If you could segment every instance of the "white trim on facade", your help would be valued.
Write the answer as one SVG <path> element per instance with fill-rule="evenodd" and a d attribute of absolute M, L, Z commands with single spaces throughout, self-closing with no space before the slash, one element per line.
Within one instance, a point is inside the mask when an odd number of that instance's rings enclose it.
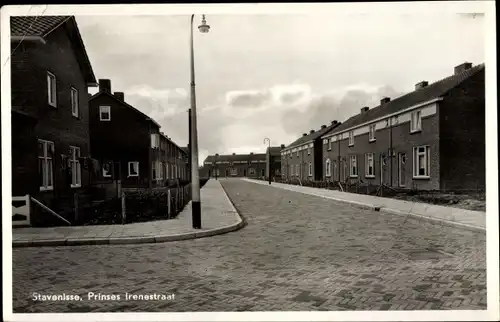
<path fill-rule="evenodd" d="M 386 120 L 390 119 L 391 117 L 398 116 L 398 125 L 402 123 L 410 121 L 409 112 L 422 107 L 421 118 L 428 116 L 436 114 L 437 108 L 437 104 L 434 104 L 444 99 L 440 97 L 410 107 L 400 111 L 387 115 L 381 117 L 343 130 L 340 132 L 332 132 L 324 135 L 322 138 L 330 138 L 336 135 L 343 135 L 348 132 L 352 130 L 356 130 L 355 136 L 361 134 L 368 133 L 368 125 L 371 124 L 376 123 L 376 128 L 381 129 L 386 127 Z M 366 130 L 357 130 L 366 126 Z M 405 117 L 407 113 L 409 117 Z"/>

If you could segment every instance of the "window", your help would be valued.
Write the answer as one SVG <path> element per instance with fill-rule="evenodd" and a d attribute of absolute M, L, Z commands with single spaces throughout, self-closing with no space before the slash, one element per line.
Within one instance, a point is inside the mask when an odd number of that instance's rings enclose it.
<path fill-rule="evenodd" d="M 366 154 L 365 155 L 365 177 L 368 178 L 372 178 L 375 176 L 374 171 L 374 154 L 372 153 L 368 153 Z"/>
<path fill-rule="evenodd" d="M 331 150 L 332 148 L 332 139 L 334 138 L 329 138 L 328 141 L 328 150 Z"/>
<path fill-rule="evenodd" d="M 110 106 L 100 106 L 100 121 L 109 121 L 111 120 L 110 111 Z"/>
<path fill-rule="evenodd" d="M 299 154 L 300 148 L 297 148 L 296 151 L 296 156 L 299 157 Z"/>
<path fill-rule="evenodd" d="M 352 177 L 356 177 L 358 176 L 357 165 L 357 159 L 355 155 L 351 155 L 353 156 L 350 156 L 350 176 Z"/>
<path fill-rule="evenodd" d="M 152 162 L 152 179 L 155 180 L 160 180 L 162 179 L 161 170 L 161 162 L 155 161 L 156 162 Z"/>
<path fill-rule="evenodd" d="M 42 140 L 38 140 L 38 167 L 40 186 L 41 191 L 53 189 L 53 158 L 55 151 L 53 142 Z"/>
<path fill-rule="evenodd" d="M 54 107 L 57 107 L 57 96 L 56 83 L 56 79 L 55 75 L 49 72 L 47 72 L 47 78 L 48 100 L 48 104 Z"/>
<path fill-rule="evenodd" d="M 328 178 L 329 177 L 331 176 L 331 164 L 330 159 L 327 159 L 325 163 L 325 170 L 326 168 L 325 173 Z"/>
<path fill-rule="evenodd" d="M 371 124 L 373 125 L 369 125 L 369 141 L 371 142 L 376 140 L 375 134 L 376 130 L 376 124 Z"/>
<path fill-rule="evenodd" d="M 309 162 L 308 167 L 308 176 L 312 176 L 312 164 L 313 163 Z"/>
<path fill-rule="evenodd" d="M 418 147 L 414 147 L 413 163 L 414 165 L 414 178 L 429 178 L 430 174 L 430 150 L 429 146 L 420 146 Z"/>
<path fill-rule="evenodd" d="M 250 168 L 249 171 L 249 175 L 255 175 L 255 169 L 254 168 Z"/>
<path fill-rule="evenodd" d="M 78 90 L 73 87 L 71 87 L 70 92 L 71 103 L 72 111 L 72 115 L 78 118 L 79 116 L 79 109 L 78 94 Z"/>
<path fill-rule="evenodd" d="M 135 161 L 131 162 L 128 162 L 128 177 L 138 177 L 139 175 L 139 162 Z"/>
<path fill-rule="evenodd" d="M 151 134 L 151 148 L 159 148 L 160 144 L 160 139 L 159 134 Z"/>
<path fill-rule="evenodd" d="M 421 111 L 419 110 L 417 111 L 413 111 L 411 114 L 411 132 L 417 132 L 421 130 Z"/>
<path fill-rule="evenodd" d="M 102 169 L 103 171 L 103 177 L 111 177 L 112 175 L 112 162 L 105 162 L 103 165 Z"/>
<path fill-rule="evenodd" d="M 349 131 L 349 146 L 353 146 L 354 144 L 354 135 L 353 131 Z"/>
<path fill-rule="evenodd" d="M 307 154 L 310 155 L 311 153 L 311 149 L 309 146 L 307 149 Z"/>
<path fill-rule="evenodd" d="M 81 187 L 81 165 L 79 160 L 80 156 L 80 148 L 72 146 L 71 145 L 69 149 L 70 151 L 70 165 L 72 178 L 71 185 L 72 188 L 79 187 Z"/>

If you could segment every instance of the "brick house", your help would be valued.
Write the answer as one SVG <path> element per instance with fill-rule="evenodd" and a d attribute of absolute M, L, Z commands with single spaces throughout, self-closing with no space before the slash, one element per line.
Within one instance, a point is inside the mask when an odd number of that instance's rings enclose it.
<path fill-rule="evenodd" d="M 281 148 L 285 146 L 284 145 L 273 147 L 268 147 L 266 150 L 266 180 L 268 177 L 269 173 L 271 173 L 271 178 L 281 178 Z"/>
<path fill-rule="evenodd" d="M 252 153 L 248 154 L 236 154 L 234 153 L 230 155 L 221 155 L 217 154 L 208 156 L 204 161 L 202 169 L 200 171 L 200 177 L 239 177 L 260 178 L 264 178 L 266 174 L 266 154 L 256 154 Z"/>
<path fill-rule="evenodd" d="M 328 133 L 340 125 L 341 123 L 335 120 L 328 126 L 324 125 L 323 124 L 319 130 L 310 130 L 309 134 L 305 133 L 301 137 L 286 147 L 281 149 L 281 156 L 282 178 L 287 179 L 313 180 L 316 181 L 322 180 L 323 177 L 321 164 L 322 162 L 322 136 Z"/>
<path fill-rule="evenodd" d="M 90 113 L 90 139 L 93 157 L 99 161 L 99 170 L 96 177 L 96 183 L 103 187 L 109 187 L 110 183 L 126 188 L 154 188 L 169 185 L 176 179 L 186 180 L 186 167 L 185 152 L 164 134 L 160 130 L 160 125 L 151 118 L 126 102 L 124 92 L 111 92 L 111 81 L 107 79 L 99 79 L 99 92 L 90 97 L 89 103 Z"/>
<path fill-rule="evenodd" d="M 409 189 L 432 190 L 454 190 L 481 189 L 485 187 L 485 68 L 483 64 L 472 67 L 470 62 L 455 67 L 453 75 L 430 84 L 426 81 L 417 83 L 414 91 L 393 100 L 384 97 L 378 106 L 372 109 L 362 108 L 360 113 L 352 117 L 334 130 L 323 136 L 323 161 L 321 166 L 324 180 L 357 182 L 364 184 L 384 185 Z"/>
<path fill-rule="evenodd" d="M 86 195 L 90 184 L 89 158 L 90 154 L 89 131 L 88 88 L 98 86 L 74 16 L 19 16 L 11 18 L 11 91 L 12 135 L 12 196 L 30 195 L 57 212 L 66 211 L 71 208 L 74 193 Z"/>

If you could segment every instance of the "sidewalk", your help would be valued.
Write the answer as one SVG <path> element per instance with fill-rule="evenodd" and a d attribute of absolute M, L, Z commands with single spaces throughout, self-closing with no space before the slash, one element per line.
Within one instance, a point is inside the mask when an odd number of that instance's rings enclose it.
<path fill-rule="evenodd" d="M 486 212 L 473 211 L 424 203 L 420 203 L 381 197 L 353 193 L 349 193 L 332 190 L 285 184 L 272 182 L 272 186 L 275 187 L 317 196 L 373 209 L 379 211 L 404 215 L 408 214 L 430 220 L 476 230 L 480 230 L 484 231 L 486 228 Z M 269 185 L 267 181 L 254 180 L 246 178 L 242 180 L 258 184 Z"/>
<path fill-rule="evenodd" d="M 240 229 L 245 223 L 236 211 L 219 182 L 215 180 L 209 180 L 201 190 L 201 203 L 202 229 L 192 229 L 191 203 L 188 203 L 182 212 L 174 219 L 122 225 L 101 225 L 66 227 L 34 228 L 13 228 L 12 247 L 47 246 L 80 245 L 115 244 L 130 244 L 163 242 L 199 238 L 222 234 Z"/>

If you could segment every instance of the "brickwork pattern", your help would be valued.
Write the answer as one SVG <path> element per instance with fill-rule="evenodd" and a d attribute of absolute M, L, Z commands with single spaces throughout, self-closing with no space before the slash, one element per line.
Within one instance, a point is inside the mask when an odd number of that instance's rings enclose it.
<path fill-rule="evenodd" d="M 237 180 L 220 180 L 237 208 L 248 222 L 248 226 L 236 232 L 204 239 L 145 245 L 91 246 L 25 249 L 13 249 L 13 304 L 15 312 L 73 312 L 148 311 L 165 312 L 182 311 L 371 310 L 470 310 L 486 308 L 486 271 L 485 234 L 421 221 L 408 217 L 386 214 L 359 208 L 318 197 Z M 105 293 L 176 293 L 174 301 L 121 301 L 35 302 L 31 301 L 31 292 L 85 294 L 90 291 Z"/>

